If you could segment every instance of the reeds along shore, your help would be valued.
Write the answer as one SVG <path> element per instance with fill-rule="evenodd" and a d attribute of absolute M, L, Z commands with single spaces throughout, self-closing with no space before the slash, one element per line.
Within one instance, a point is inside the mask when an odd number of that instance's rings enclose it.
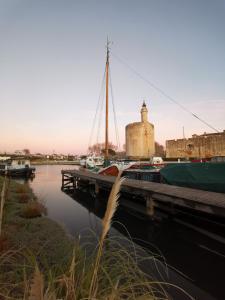
<path fill-rule="evenodd" d="M 8 193 L 4 192 L 5 202 L 2 218 L 3 222 L 2 231 L 5 240 L 0 249 L 0 299 L 26 299 L 30 300 L 49 299 L 53 300 L 60 299 L 104 299 L 108 300 L 119 299 L 149 299 L 153 300 L 164 299 L 170 299 L 165 290 L 167 283 L 158 281 L 146 274 L 139 268 L 139 264 L 143 257 L 136 254 L 136 251 L 128 251 L 121 246 L 119 240 L 115 241 L 108 235 L 111 225 L 112 219 L 118 204 L 119 190 L 123 180 L 119 174 L 110 194 L 106 211 L 102 224 L 102 231 L 96 248 L 90 254 L 76 241 L 69 237 L 59 225 L 43 215 L 47 213 L 43 203 L 39 203 L 27 185 L 20 185 L 12 181 L 8 184 Z M 0 178 L 0 190 L 4 191 L 6 184 L 5 179 Z M 153 260 L 152 256 L 144 260 Z"/>

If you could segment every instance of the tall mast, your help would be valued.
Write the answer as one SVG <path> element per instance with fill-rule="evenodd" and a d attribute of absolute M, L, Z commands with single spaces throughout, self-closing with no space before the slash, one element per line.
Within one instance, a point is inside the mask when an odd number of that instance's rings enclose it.
<path fill-rule="evenodd" d="M 108 83 L 109 75 L 108 77 L 109 69 L 109 41 L 107 37 L 107 48 L 106 65 L 106 117 L 105 122 L 106 120 L 105 127 L 105 159 L 108 159 Z"/>

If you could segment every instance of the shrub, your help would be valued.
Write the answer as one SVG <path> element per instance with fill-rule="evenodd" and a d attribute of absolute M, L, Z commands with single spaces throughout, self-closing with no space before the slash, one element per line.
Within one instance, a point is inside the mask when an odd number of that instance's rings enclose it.
<path fill-rule="evenodd" d="M 18 202 L 21 203 L 28 203 L 29 197 L 30 199 L 29 194 L 25 193 L 22 193 L 19 195 Z"/>
<path fill-rule="evenodd" d="M 46 208 L 42 203 L 34 201 L 30 201 L 32 202 L 28 202 L 24 208 L 22 209 L 21 216 L 25 218 L 33 218 L 42 216 L 42 215 L 47 213 L 47 209 Z"/>
<path fill-rule="evenodd" d="M 16 192 L 19 193 L 23 193 L 23 194 L 28 192 L 28 190 L 27 186 L 23 185 L 19 185 L 21 186 L 17 187 Z"/>

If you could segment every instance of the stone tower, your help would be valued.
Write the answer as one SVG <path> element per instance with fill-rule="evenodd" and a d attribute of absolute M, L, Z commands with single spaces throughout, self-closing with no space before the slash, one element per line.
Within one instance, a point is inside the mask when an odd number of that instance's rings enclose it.
<path fill-rule="evenodd" d="M 154 125 L 148 122 L 148 110 L 145 103 L 144 101 L 141 110 L 141 122 L 137 122 L 129 124 L 126 127 L 126 156 L 133 158 L 148 158 L 153 155 L 154 155 L 155 151 L 154 130 Z"/>

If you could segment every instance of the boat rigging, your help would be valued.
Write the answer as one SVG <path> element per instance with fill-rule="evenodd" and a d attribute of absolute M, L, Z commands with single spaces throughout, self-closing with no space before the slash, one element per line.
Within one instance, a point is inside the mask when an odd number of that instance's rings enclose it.
<path fill-rule="evenodd" d="M 108 160 L 108 128 L 108 91 L 109 67 L 109 41 L 107 37 L 107 49 L 106 66 L 106 101 L 105 122 L 105 152 L 104 156 L 105 160 Z"/>
<path fill-rule="evenodd" d="M 155 84 L 145 77 L 139 72 L 132 67 L 125 61 L 118 56 L 117 54 L 113 53 L 112 52 L 112 56 L 118 60 L 116 61 L 118 61 L 126 67 L 137 76 L 163 96 L 168 99 L 172 102 L 176 104 L 178 106 L 183 110 L 190 114 L 193 117 L 197 119 L 205 125 L 214 131 L 218 133 L 220 132 L 218 129 L 213 126 L 193 112 L 183 105 L 181 104 L 176 100 L 165 92 L 159 87 L 155 85 Z"/>
<path fill-rule="evenodd" d="M 104 74 L 102 82 L 101 87 L 99 98 L 96 110 L 90 135 L 88 148 L 90 151 L 92 144 L 92 140 L 95 130 L 97 135 L 96 144 L 93 145 L 104 145 L 104 158 L 106 165 L 109 160 L 110 151 L 109 153 L 110 148 L 109 135 L 109 99 L 111 95 L 111 98 L 113 111 L 115 130 L 115 136 L 116 140 L 117 148 L 120 148 L 119 135 L 117 122 L 115 105 L 114 101 L 111 76 L 109 61 L 110 55 L 110 42 L 107 37 L 106 52 L 106 57 Z M 105 105 L 104 124 L 105 122 L 104 135 L 104 139 L 103 137 L 104 143 L 99 144 L 99 140 L 101 128 L 101 123 L 103 116 L 103 108 Z M 100 153 L 97 154 L 100 155 Z"/>

